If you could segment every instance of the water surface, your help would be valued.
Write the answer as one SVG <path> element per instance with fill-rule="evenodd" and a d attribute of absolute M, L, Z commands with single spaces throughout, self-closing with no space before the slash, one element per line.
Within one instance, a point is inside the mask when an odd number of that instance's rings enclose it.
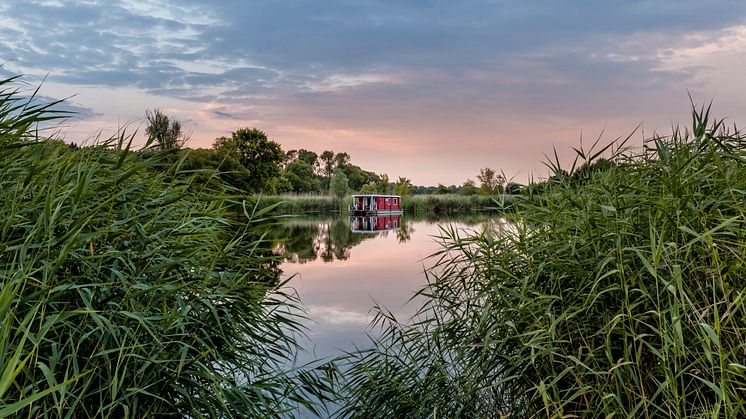
<path fill-rule="evenodd" d="M 308 313 L 306 322 L 308 338 L 302 343 L 306 351 L 300 355 L 299 362 L 333 356 L 361 347 L 369 347 L 368 328 L 372 316 L 371 309 L 376 305 L 384 306 L 402 321 L 413 315 L 417 308 L 416 302 L 407 304 L 417 290 L 425 284 L 424 269 L 432 264 L 428 257 L 440 249 L 436 236 L 442 235 L 439 225 L 469 230 L 480 230 L 494 218 L 489 215 L 476 215 L 453 218 L 415 217 L 408 215 L 367 218 L 340 215 L 336 216 L 292 219 L 272 232 L 273 236 L 283 240 L 275 249 L 286 257 L 281 267 L 285 279 L 290 278 L 288 285 L 296 290 Z"/>

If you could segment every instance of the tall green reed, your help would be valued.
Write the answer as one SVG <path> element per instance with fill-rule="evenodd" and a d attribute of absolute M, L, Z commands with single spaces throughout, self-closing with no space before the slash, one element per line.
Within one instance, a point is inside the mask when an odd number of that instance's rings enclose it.
<path fill-rule="evenodd" d="M 582 177 L 564 176 L 559 163 L 549 163 L 559 176 L 541 193 L 516 202 L 511 227 L 498 232 L 443 229 L 442 251 L 433 256 L 433 267 L 427 271 L 428 285 L 418 293 L 426 299 L 414 320 L 400 321 L 379 307 L 374 325 L 381 331 L 370 349 L 356 351 L 337 361 L 347 402 L 339 417 L 746 417 L 746 304 L 744 297 L 746 238 L 746 140 L 740 132 L 710 118 L 709 107 L 693 112 L 692 133 L 676 129 L 670 136 L 649 138 L 641 151 L 615 150 L 610 158 L 618 164 Z M 600 154 L 577 150 L 582 160 L 598 158 Z"/>
<path fill-rule="evenodd" d="M 192 178 L 163 173 L 161 153 L 130 151 L 132 138 L 124 135 L 74 151 L 60 141 L 39 138 L 34 131 L 37 124 L 57 115 L 32 99 L 19 100 L 13 79 L 0 81 L 0 207 L 5 218 L 0 222 L 0 417 L 135 418 L 169 416 L 196 417 L 276 417 L 300 405 L 317 409 L 309 399 L 314 388 L 308 373 L 288 371 L 296 349 L 293 337 L 299 328 L 295 298 L 279 290 L 275 259 L 264 236 L 267 208 L 246 207 L 242 217 L 234 213 L 236 197 L 223 194 L 226 189 L 192 185 Z M 178 175 L 180 169 L 177 161 L 171 170 Z"/>

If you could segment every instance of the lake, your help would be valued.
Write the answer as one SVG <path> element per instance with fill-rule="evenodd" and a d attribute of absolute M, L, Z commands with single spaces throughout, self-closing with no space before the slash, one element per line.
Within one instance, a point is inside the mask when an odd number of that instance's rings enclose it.
<path fill-rule="evenodd" d="M 346 215 L 294 218 L 272 231 L 272 236 L 285 239 L 276 249 L 285 259 L 281 266 L 284 280 L 289 278 L 288 286 L 295 289 L 307 311 L 307 339 L 302 339 L 301 343 L 305 350 L 299 355 L 298 364 L 325 357 L 331 357 L 356 348 L 369 346 L 369 324 L 372 317 L 371 309 L 377 304 L 385 307 L 399 319 L 405 320 L 414 314 L 418 306 L 417 302 L 407 303 L 425 283 L 424 269 L 432 264 L 428 257 L 441 248 L 435 237 L 441 234 L 440 225 L 447 225 L 466 230 L 480 230 L 497 218 L 495 214 L 480 214 L 457 217 L 405 216 L 353 217 Z"/>

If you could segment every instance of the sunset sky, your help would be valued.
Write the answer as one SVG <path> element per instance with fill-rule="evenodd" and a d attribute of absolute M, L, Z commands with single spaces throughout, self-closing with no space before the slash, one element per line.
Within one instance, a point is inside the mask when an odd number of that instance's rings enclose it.
<path fill-rule="evenodd" d="M 590 142 L 603 132 L 607 140 L 626 135 L 640 123 L 645 134 L 669 132 L 673 123 L 690 124 L 688 91 L 697 103 L 713 101 L 716 114 L 738 124 L 746 121 L 746 1 L 442 1 L 430 0 L 344 1 L 170 0 L 129 1 L 1 0 L 0 11 L 0 77 L 23 73 L 32 88 L 46 77 L 40 94 L 48 98 L 72 97 L 67 106 L 80 114 L 63 127 L 65 140 L 79 142 L 100 132 L 108 136 L 123 124 L 142 132 L 145 108 L 159 108 L 181 121 L 192 134 L 191 147 L 209 147 L 214 138 L 244 127 L 258 127 L 286 149 L 347 151 L 356 165 L 391 177 L 406 176 L 418 185 L 461 184 L 488 165 L 521 182 L 548 176 L 540 161 L 556 147 L 562 157 L 569 158 L 572 146 Z M 633 137 L 640 144 L 642 132 Z"/>

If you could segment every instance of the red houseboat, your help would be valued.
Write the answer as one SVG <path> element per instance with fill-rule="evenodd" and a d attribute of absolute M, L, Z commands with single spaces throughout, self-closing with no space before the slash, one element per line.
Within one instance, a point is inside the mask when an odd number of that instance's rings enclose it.
<path fill-rule="evenodd" d="M 400 196 L 394 195 L 369 195 L 352 195 L 353 202 L 349 210 L 355 215 L 391 214 L 400 214 L 402 213 Z"/>

